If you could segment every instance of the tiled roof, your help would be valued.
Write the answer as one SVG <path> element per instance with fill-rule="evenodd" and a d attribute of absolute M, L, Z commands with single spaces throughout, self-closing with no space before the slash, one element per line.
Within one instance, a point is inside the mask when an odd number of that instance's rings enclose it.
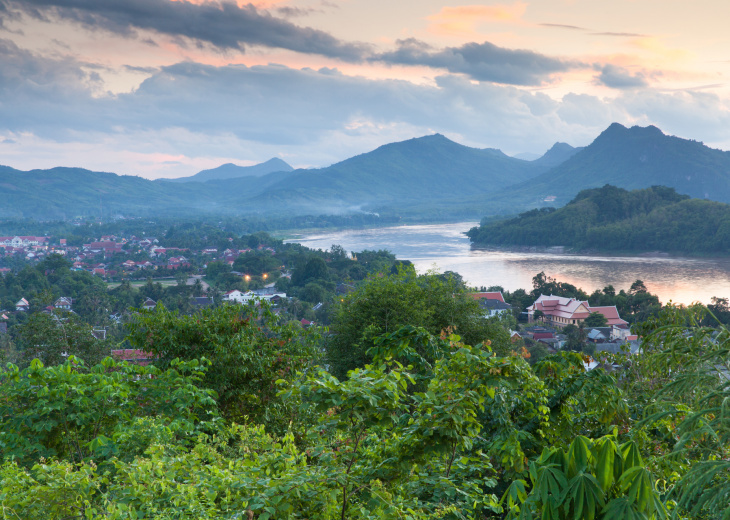
<path fill-rule="evenodd" d="M 471 293 L 472 298 L 479 300 L 481 299 L 496 300 L 500 301 L 504 303 L 505 301 L 501 292 L 497 291 L 498 292 L 489 292 Z"/>

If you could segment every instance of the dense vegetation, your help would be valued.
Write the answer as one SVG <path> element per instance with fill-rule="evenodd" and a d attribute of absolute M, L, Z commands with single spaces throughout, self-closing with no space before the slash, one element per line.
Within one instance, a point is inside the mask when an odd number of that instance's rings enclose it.
<path fill-rule="evenodd" d="M 601 367 L 587 372 L 585 355 L 570 342 L 554 355 L 512 338 L 508 330 L 519 327 L 513 316 L 487 319 L 457 273 L 418 273 L 386 251 L 362 251 L 351 257 L 339 246 L 318 252 L 259 233 L 242 236 L 216 226 L 180 224 L 157 234 L 180 244 L 250 247 L 230 265 L 212 261 L 204 273 L 216 301 L 228 283 L 245 289 L 261 285 L 267 273 L 294 298 L 281 306 L 216 304 L 200 311 L 176 306 L 200 287 L 181 285 L 164 287 L 150 280 L 137 290 L 126 282 L 109 292 L 95 276 L 69 270 L 68 262 L 56 254 L 3 277 L 0 290 L 9 302 L 21 291 L 31 298 L 31 313 L 18 313 L 10 335 L 0 335 L 1 355 L 10 337 L 18 355 L 0 370 L 0 502 L 4 517 L 28 519 L 344 519 L 647 519 L 727 520 L 730 515 L 730 386 L 730 332 L 702 307 L 661 307 L 640 280 L 619 292 L 610 285 L 591 294 L 539 272 L 531 289 L 503 293 L 519 312 L 542 292 L 588 300 L 594 305 L 616 305 L 642 337 L 642 353 L 596 356 Z M 164 303 L 151 311 L 126 311 L 112 338 L 100 342 L 89 333 L 96 320 L 108 319 L 108 309 L 138 304 L 148 294 Z M 151 366 L 132 365 L 106 357 L 114 344 L 150 352 Z M 42 311 L 49 298 L 69 292 L 79 299 L 79 314 Z M 729 301 L 717 297 L 710 308 L 719 320 L 730 320 Z M 330 327 L 302 327 L 300 316 L 308 316 Z"/>
<path fill-rule="evenodd" d="M 320 361 L 319 339 L 312 332 L 279 323 L 267 310 L 227 306 L 190 318 L 159 310 L 143 314 L 131 330 L 130 341 L 157 353 L 156 366 L 140 367 L 107 359 L 92 367 L 73 357 L 54 367 L 36 361 L 22 371 L 11 364 L 0 373 L 0 500 L 8 518 L 322 519 L 447 518 L 659 519 L 668 517 L 721 520 L 730 514 L 730 413 L 724 404 L 730 397 L 724 373 L 730 370 L 728 330 L 699 327 L 704 310 L 671 307 L 643 326 L 644 352 L 638 357 L 615 356 L 609 361 L 622 368 L 618 378 L 600 368 L 586 372 L 581 355 L 564 351 L 530 366 L 519 352 L 500 354 L 486 341 L 470 346 L 448 328 L 435 336 L 415 322 L 372 339 L 368 362 L 338 379 Z M 342 306 L 358 306 L 355 298 Z M 405 283 L 395 276 L 393 286 Z"/>
<path fill-rule="evenodd" d="M 476 245 L 504 245 L 565 246 L 579 250 L 589 249 L 611 251 L 666 251 L 688 253 L 730 253 L 730 205 L 711 201 L 694 199 L 676 193 L 673 189 L 660 186 L 631 191 L 607 185 L 601 188 L 581 191 L 569 204 L 560 209 L 546 208 L 528 211 L 510 220 L 498 222 L 486 222 L 468 232 L 469 239 Z"/>
<path fill-rule="evenodd" d="M 643 127 L 635 126 L 630 128 L 614 123 L 597 137 L 590 145 L 549 171 L 519 185 L 510 187 L 499 193 L 493 200 L 496 204 L 502 199 L 508 199 L 515 205 L 534 204 L 548 196 L 555 196 L 555 205 L 562 206 L 583 190 L 610 184 L 629 190 L 648 188 L 657 185 L 667 186 L 692 197 L 730 203 L 730 152 L 709 148 L 700 142 L 666 135 L 654 126 Z"/>

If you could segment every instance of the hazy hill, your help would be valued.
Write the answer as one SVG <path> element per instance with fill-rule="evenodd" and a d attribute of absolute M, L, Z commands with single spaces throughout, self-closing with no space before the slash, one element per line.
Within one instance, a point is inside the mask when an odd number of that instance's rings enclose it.
<path fill-rule="evenodd" d="M 591 144 L 545 173 L 520 186 L 516 186 L 500 194 L 513 200 L 523 202 L 540 200 L 551 195 L 556 197 L 554 205 L 563 205 L 583 189 L 598 187 L 607 183 L 628 189 L 644 188 L 655 185 L 662 185 L 674 188 L 679 192 L 695 197 L 730 202 L 730 152 L 709 148 L 700 142 L 665 135 L 655 126 L 627 128 L 615 122 L 597 137 Z"/>
<path fill-rule="evenodd" d="M 468 235 L 473 244 L 479 246 L 496 245 L 565 246 L 576 249 L 651 251 L 657 250 L 690 253 L 730 253 L 730 205 L 713 201 L 694 199 L 677 193 L 674 189 L 661 186 L 631 191 L 607 185 L 601 188 L 582 191 L 565 206 L 559 209 L 550 208 L 534 209 L 509 220 L 485 223 L 470 230 Z"/>
<path fill-rule="evenodd" d="M 201 171 L 194 175 L 187 177 L 183 177 L 172 179 L 163 179 L 172 182 L 207 182 L 213 180 L 220 180 L 254 176 L 258 177 L 277 172 L 289 172 L 294 169 L 286 162 L 278 158 L 273 158 L 265 162 L 251 166 L 240 166 L 230 163 L 224 164 L 216 168 Z"/>
<path fill-rule="evenodd" d="M 300 206 L 323 204 L 333 208 L 367 207 L 418 202 L 493 193 L 503 188 L 532 178 L 549 168 L 539 161 L 526 161 L 510 157 L 498 150 L 470 148 L 454 142 L 441 135 L 437 134 L 382 146 L 373 151 L 356 156 L 326 168 L 311 170 L 297 170 L 284 180 L 271 186 L 253 200 L 257 205 L 276 204 L 288 204 Z"/>
<path fill-rule="evenodd" d="M 105 172 L 96 172 L 80 168 L 66 168 L 60 167 L 47 170 L 20 171 L 6 166 L 0 166 L 0 187 L 2 194 L 0 205 L 0 217 L 21 217 L 41 220 L 104 216 L 127 215 L 135 216 L 164 214 L 190 216 L 196 213 L 241 213 L 235 208 L 221 203 L 222 194 L 231 188 L 217 185 L 218 180 L 207 183 L 167 183 L 152 181 L 135 176 L 123 176 Z M 245 196 L 254 196 L 270 183 L 280 178 L 273 174 L 274 178 L 260 177 L 250 177 L 246 183 Z M 227 181 L 235 183 L 238 179 Z"/>
<path fill-rule="evenodd" d="M 533 163 L 542 168 L 551 168 L 563 163 L 572 157 L 584 148 L 580 147 L 573 147 L 566 143 L 558 142 L 553 145 L 544 155 L 534 160 Z"/>
<path fill-rule="evenodd" d="M 499 150 L 470 148 L 456 143 L 439 134 L 390 144 L 322 169 L 273 172 L 258 176 L 250 175 L 228 179 L 210 179 L 210 171 L 196 178 L 209 179 L 205 182 L 160 182 L 75 168 L 58 168 L 25 172 L 6 167 L 0 168 L 0 182 L 6 193 L 0 211 L 0 216 L 21 216 L 41 219 L 122 214 L 142 215 L 167 213 L 184 215 L 196 212 L 250 214 L 328 214 L 385 206 L 396 212 L 405 204 L 428 205 L 454 198 L 493 193 L 505 187 L 531 178 L 547 169 L 539 160 L 530 162 L 508 157 Z M 478 217 L 480 212 L 475 209 L 469 216 Z"/>
<path fill-rule="evenodd" d="M 667 136 L 654 127 L 628 129 L 615 123 L 583 150 L 558 142 L 542 157 L 531 162 L 511 157 L 495 149 L 479 149 L 460 145 L 439 134 L 388 144 L 325 168 L 276 172 L 224 179 L 210 178 L 252 169 L 226 165 L 177 182 L 150 181 L 137 177 L 94 172 L 77 168 L 59 168 L 24 172 L 0 166 L 0 186 L 3 191 L 0 216 L 51 219 L 77 216 L 126 215 L 192 214 L 196 212 L 269 215 L 314 215 L 367 211 L 418 219 L 480 218 L 485 215 L 514 214 L 534 206 L 563 205 L 583 189 L 611 184 L 630 189 L 663 184 L 695 197 L 730 201 L 730 153 L 711 149 L 698 142 Z M 275 160 L 260 165 L 279 170 L 286 162 Z M 551 194 L 556 199 L 545 201 Z M 198 178 L 205 182 L 189 182 Z"/>

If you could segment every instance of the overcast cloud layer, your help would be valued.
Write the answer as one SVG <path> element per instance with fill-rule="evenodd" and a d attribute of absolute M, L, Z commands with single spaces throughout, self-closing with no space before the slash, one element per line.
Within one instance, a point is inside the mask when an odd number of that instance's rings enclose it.
<path fill-rule="evenodd" d="M 324 29 L 301 26 L 291 20 L 322 22 L 326 5 L 309 2 L 274 3 L 274 9 L 229 3 L 158 0 L 0 0 L 0 163 L 25 169 L 58 165 L 79 166 L 154 177 L 187 175 L 228 161 L 248 165 L 278 155 L 295 166 L 324 166 L 391 141 L 437 132 L 470 146 L 501 148 L 508 153 L 545 151 L 557 140 L 585 146 L 613 121 L 625 124 L 655 124 L 668 133 L 730 147 L 730 110 L 716 78 L 699 74 L 691 81 L 705 88 L 667 88 L 663 81 L 677 81 L 678 71 L 658 69 L 659 59 L 642 62 L 620 54 L 558 53 L 536 50 L 535 46 L 463 40 L 474 36 L 474 22 L 458 25 L 465 36 L 434 36 L 431 32 L 385 42 L 336 36 Z M 632 45 L 667 60 L 683 58 L 680 51 L 658 47 L 654 40 L 636 40 Z M 524 31 L 590 34 L 583 26 L 542 22 Z M 116 77 L 139 77 L 133 89 L 110 89 Z M 144 53 L 123 50 L 152 38 L 166 38 Z M 97 51 L 79 42 L 85 38 L 109 49 Z M 43 46 L 26 35 L 50 33 Z M 480 23 L 513 23 L 516 31 L 527 22 L 497 20 Z M 622 31 L 622 38 L 643 37 L 644 32 Z M 449 10 L 450 22 L 459 11 Z M 605 38 L 620 39 L 615 31 Z M 598 30 L 585 37 L 598 37 Z"/>

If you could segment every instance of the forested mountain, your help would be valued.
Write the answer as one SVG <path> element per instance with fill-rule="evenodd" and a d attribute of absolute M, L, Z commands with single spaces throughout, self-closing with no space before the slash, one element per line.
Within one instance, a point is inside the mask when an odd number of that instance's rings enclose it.
<path fill-rule="evenodd" d="M 495 149 L 479 149 L 460 145 L 439 134 L 388 144 L 325 168 L 287 171 L 290 167 L 278 158 L 249 169 L 228 164 L 185 179 L 192 182 L 163 182 L 73 168 L 59 168 L 24 172 L 0 166 L 0 183 L 3 193 L 0 217 L 32 217 L 38 219 L 54 219 L 81 216 L 212 214 L 281 216 L 359 213 L 363 211 L 413 220 L 471 218 L 508 213 L 545 205 L 545 198 L 561 206 L 582 190 L 609 184 L 632 189 L 664 184 L 690 196 L 730 202 L 730 153 L 708 148 L 701 143 L 667 136 L 654 127 L 628 129 L 614 123 L 589 146 L 582 149 L 558 142 L 542 157 L 531 162 L 511 157 Z M 280 171 L 262 174 L 267 169 Z"/>
<path fill-rule="evenodd" d="M 175 182 L 207 182 L 213 180 L 217 180 L 230 179 L 244 177 L 258 177 L 277 172 L 288 172 L 294 169 L 286 162 L 278 158 L 273 158 L 265 162 L 250 166 L 241 166 L 230 163 L 224 164 L 216 168 L 201 171 L 195 175 L 171 179 L 164 179 L 164 181 Z"/>
<path fill-rule="evenodd" d="M 551 168 L 563 163 L 582 150 L 584 147 L 573 147 L 566 143 L 557 142 L 542 156 L 532 162 L 541 168 Z"/>
<path fill-rule="evenodd" d="M 493 192 L 501 187 L 532 178 L 544 168 L 533 163 L 512 158 L 495 149 L 482 149 L 470 148 L 456 143 L 441 135 L 437 134 L 382 146 L 371 152 L 357 156 L 323 169 L 299 171 L 296 176 L 272 187 L 270 191 L 306 191 L 318 199 L 323 195 L 334 195 L 356 203 L 369 203 L 383 198 L 390 199 L 436 198 L 441 194 L 465 194 L 465 182 L 472 189 L 484 193 Z"/>
<path fill-rule="evenodd" d="M 563 205 L 582 190 L 610 184 L 627 189 L 638 189 L 658 185 L 668 186 L 693 197 L 730 202 L 730 152 L 709 148 L 700 142 L 666 135 L 655 126 L 627 128 L 615 122 L 594 140 L 591 144 L 550 170 L 526 183 L 504 191 L 499 196 L 518 202 L 524 202 L 541 200 L 549 196 L 556 196 L 555 204 Z"/>
<path fill-rule="evenodd" d="M 231 179 L 231 187 L 214 185 L 215 181 L 208 183 L 184 183 L 176 184 L 151 181 L 140 177 L 103 172 L 95 172 L 80 168 L 55 168 L 47 170 L 20 171 L 6 166 L 0 166 L 0 185 L 2 189 L 2 201 L 0 205 L 0 217 L 18 217 L 42 220 L 51 219 L 70 219 L 76 217 L 108 217 L 118 215 L 136 216 L 147 215 L 188 215 L 199 213 L 233 213 L 233 208 L 221 204 L 221 195 L 238 186 L 239 179 Z M 262 177 L 251 177 L 245 180 L 246 189 L 241 199 L 255 195 L 271 182 L 278 181 L 277 173 Z"/>
<path fill-rule="evenodd" d="M 696 199 L 676 193 L 675 189 L 659 186 L 631 191 L 607 185 L 601 188 L 582 191 L 566 206 L 557 210 L 553 208 L 534 209 L 507 221 L 490 222 L 471 229 L 467 234 L 474 245 L 503 245 L 566 246 L 577 249 L 650 251 L 655 250 L 691 253 L 730 253 L 730 205 L 718 202 Z"/>
<path fill-rule="evenodd" d="M 209 170 L 203 177 L 208 182 L 155 182 L 136 177 L 94 172 L 78 168 L 58 168 L 25 172 L 6 167 L 0 168 L 0 180 L 6 195 L 0 210 L 0 216 L 10 217 L 21 216 L 41 219 L 122 214 L 188 214 L 195 212 L 242 214 L 314 214 L 341 213 L 384 204 L 395 207 L 404 202 L 424 203 L 448 197 L 493 193 L 501 188 L 532 178 L 548 168 L 538 160 L 530 162 L 509 157 L 498 150 L 469 148 L 455 143 L 439 134 L 387 145 L 323 169 L 272 172 L 261 176 L 251 175 L 228 179 L 211 179 Z"/>

